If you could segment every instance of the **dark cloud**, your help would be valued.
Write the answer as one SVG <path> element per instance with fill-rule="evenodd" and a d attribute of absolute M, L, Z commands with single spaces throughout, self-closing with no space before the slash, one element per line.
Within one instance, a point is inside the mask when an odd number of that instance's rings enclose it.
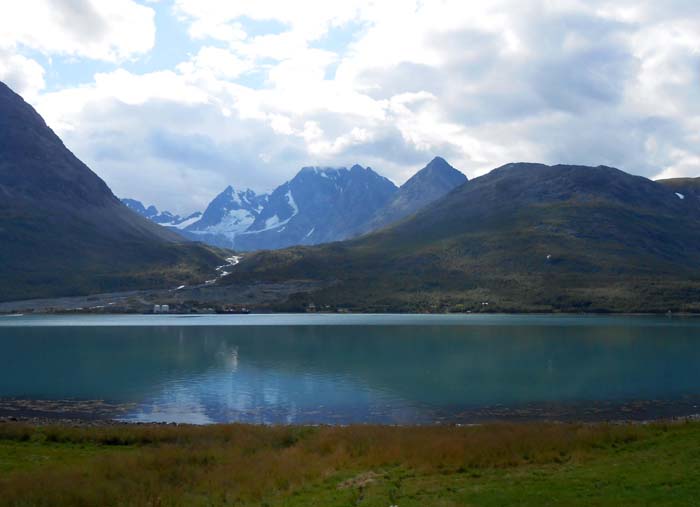
<path fill-rule="evenodd" d="M 300 167 L 310 163 L 303 140 L 275 133 L 267 124 L 258 121 L 224 118 L 218 108 L 208 104 L 186 105 L 168 101 L 152 101 L 139 105 L 129 105 L 116 101 L 89 106 L 80 114 L 84 121 L 79 132 L 67 132 L 63 137 L 69 147 L 112 186 L 113 190 L 121 196 L 135 197 L 178 212 L 186 212 L 205 206 L 211 198 L 230 184 L 239 187 L 250 187 L 259 191 L 268 190 L 281 183 Z"/>

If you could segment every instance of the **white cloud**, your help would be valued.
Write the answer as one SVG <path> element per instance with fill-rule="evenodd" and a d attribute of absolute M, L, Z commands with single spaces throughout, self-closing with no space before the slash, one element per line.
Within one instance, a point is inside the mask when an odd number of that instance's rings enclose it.
<path fill-rule="evenodd" d="M 40 91 L 45 87 L 44 69 L 39 63 L 32 59 L 0 49 L 0 81 L 4 82 L 18 93 L 28 100 L 35 98 Z"/>
<path fill-rule="evenodd" d="M 11 75 L 73 149 L 123 195 L 130 194 L 182 212 L 198 207 L 227 184 L 267 188 L 293 175 L 302 164 L 370 165 L 400 183 L 435 155 L 442 155 L 472 177 L 511 160 L 614 165 L 631 172 L 647 175 L 699 175 L 700 166 L 700 13 L 688 1 L 576 0 L 497 0 L 493 2 L 374 0 L 344 2 L 261 0 L 253 1 L 175 0 L 173 10 L 186 26 L 196 49 L 173 68 L 138 73 L 121 69 L 98 73 L 90 82 L 51 93 L 42 92 L 44 76 L 38 62 L 16 52 L 24 44 L 43 52 L 112 60 L 133 57 L 152 46 L 152 10 L 127 1 L 91 3 L 98 28 L 74 30 L 43 13 L 31 31 L 22 15 L 13 14 L 16 24 L 9 53 L 0 53 L 0 78 Z M 126 27 L 113 9 L 141 20 Z M 1 20 L 0 34 L 10 34 L 7 20 Z M 46 25 L 47 41 L 33 40 Z"/>
<path fill-rule="evenodd" d="M 241 27 L 240 18 L 244 17 L 259 21 L 277 21 L 289 27 L 294 32 L 302 35 L 306 41 L 315 40 L 325 34 L 330 27 L 340 25 L 357 17 L 359 12 L 373 3 L 367 0 L 351 2 L 331 2 L 323 0 L 298 0 L 293 2 L 280 0 L 240 0 L 228 2 L 217 0 L 175 0 L 176 9 L 183 18 L 191 21 L 190 34 L 196 38 L 214 38 L 230 42 L 234 42 L 245 38 L 244 31 Z M 402 2 L 398 1 L 392 3 L 399 4 Z"/>
<path fill-rule="evenodd" d="M 103 103 L 107 109 L 110 104 L 116 102 L 131 106 L 144 105 L 150 102 L 171 102 L 184 105 L 205 104 L 209 101 L 208 95 L 199 88 L 188 84 L 181 75 L 171 71 L 162 71 L 139 75 L 119 69 L 110 73 L 97 73 L 94 78 L 94 83 L 74 88 L 69 88 L 54 92 L 46 93 L 37 98 L 34 102 L 46 120 L 60 135 L 82 128 L 84 123 L 88 123 L 85 113 L 95 114 L 102 111 L 101 107 Z M 122 126 L 128 130 L 128 123 Z M 114 118 L 117 122 L 124 119 Z"/>
<path fill-rule="evenodd" d="M 23 0 L 5 5 L 0 16 L 0 46 L 7 48 L 27 47 L 48 55 L 67 55 L 98 60 L 119 61 L 151 50 L 155 37 L 154 10 L 131 0 Z"/>
<path fill-rule="evenodd" d="M 177 69 L 184 74 L 210 73 L 213 78 L 234 79 L 247 71 L 252 69 L 253 65 L 251 61 L 240 58 L 225 49 L 209 46 L 200 48 L 196 55 L 192 56 L 189 61 L 178 64 Z"/>

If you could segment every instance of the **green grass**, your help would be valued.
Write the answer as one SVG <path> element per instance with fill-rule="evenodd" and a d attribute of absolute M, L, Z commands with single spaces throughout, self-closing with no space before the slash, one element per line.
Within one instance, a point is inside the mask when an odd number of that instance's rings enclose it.
<path fill-rule="evenodd" d="M 7 423 L 0 426 L 0 505 L 25 506 L 105 505 L 286 506 L 482 506 L 513 505 L 618 506 L 697 505 L 700 494 L 700 423 L 634 425 L 506 424 L 471 427 L 267 427 L 242 425 L 190 426 L 121 426 L 90 428 L 36 427 Z"/>

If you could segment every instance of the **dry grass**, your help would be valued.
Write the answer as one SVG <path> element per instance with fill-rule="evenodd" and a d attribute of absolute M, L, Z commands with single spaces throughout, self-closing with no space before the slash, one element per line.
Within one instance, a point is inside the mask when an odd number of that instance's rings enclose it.
<path fill-rule="evenodd" d="M 399 467 L 422 474 L 455 473 L 481 469 L 505 469 L 524 465 L 581 462 L 598 452 L 636 442 L 667 430 L 667 426 L 541 424 L 523 425 L 503 424 L 474 427 L 393 427 L 365 426 L 339 427 L 266 427 L 242 425 L 188 426 L 114 426 L 91 428 L 49 426 L 33 427 L 20 424 L 0 424 L 0 441 L 35 449 L 47 446 L 90 448 L 95 451 L 91 458 L 72 463 L 47 464 L 25 470 L 16 470 L 0 478 L 1 503 L 7 505 L 259 505 L 292 495 L 311 484 L 330 482 L 335 489 L 343 481 L 363 473 Z"/>

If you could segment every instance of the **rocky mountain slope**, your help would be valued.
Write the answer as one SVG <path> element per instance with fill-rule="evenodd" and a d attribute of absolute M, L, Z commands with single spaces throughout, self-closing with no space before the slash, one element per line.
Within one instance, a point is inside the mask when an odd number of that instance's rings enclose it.
<path fill-rule="evenodd" d="M 511 163 L 465 184 L 412 217 L 396 225 L 358 239 L 335 244 L 250 254 L 224 282 L 237 283 L 247 280 L 315 280 L 328 282 L 327 289 L 289 301 L 287 308 L 302 308 L 312 300 L 315 305 L 377 311 L 681 311 L 700 311 L 700 217 L 692 201 L 669 186 L 611 168 Z"/>
<path fill-rule="evenodd" d="M 248 229 L 236 239 L 236 247 L 244 250 L 275 249 L 293 245 L 316 244 L 340 240 L 356 235 L 374 212 L 386 205 L 396 190 L 395 184 L 370 169 L 356 165 L 350 168 L 332 168 L 304 167 L 293 179 L 277 188 L 270 196 L 265 206 Z"/>
<path fill-rule="evenodd" d="M 121 204 L 103 181 L 69 151 L 33 108 L 4 84 L 0 82 L 0 246 L 0 300 L 75 294 L 146 287 L 166 286 L 204 276 L 221 263 L 220 256 L 210 249 L 194 243 L 187 243 L 178 235 L 145 219 Z"/>
<path fill-rule="evenodd" d="M 396 222 L 413 214 L 435 201 L 443 197 L 454 189 L 467 181 L 467 177 L 450 165 L 442 157 L 435 157 L 429 164 L 418 172 L 401 186 L 387 205 L 376 212 L 374 216 L 363 227 L 363 231 L 368 232 L 375 230 Z"/>
<path fill-rule="evenodd" d="M 199 220 L 184 228 L 183 233 L 186 237 L 218 246 L 230 248 L 239 248 L 236 238 L 253 224 L 262 211 L 268 200 L 268 194 L 258 195 L 250 189 L 236 190 L 229 185 L 225 190 L 215 197 L 206 209 Z"/>

